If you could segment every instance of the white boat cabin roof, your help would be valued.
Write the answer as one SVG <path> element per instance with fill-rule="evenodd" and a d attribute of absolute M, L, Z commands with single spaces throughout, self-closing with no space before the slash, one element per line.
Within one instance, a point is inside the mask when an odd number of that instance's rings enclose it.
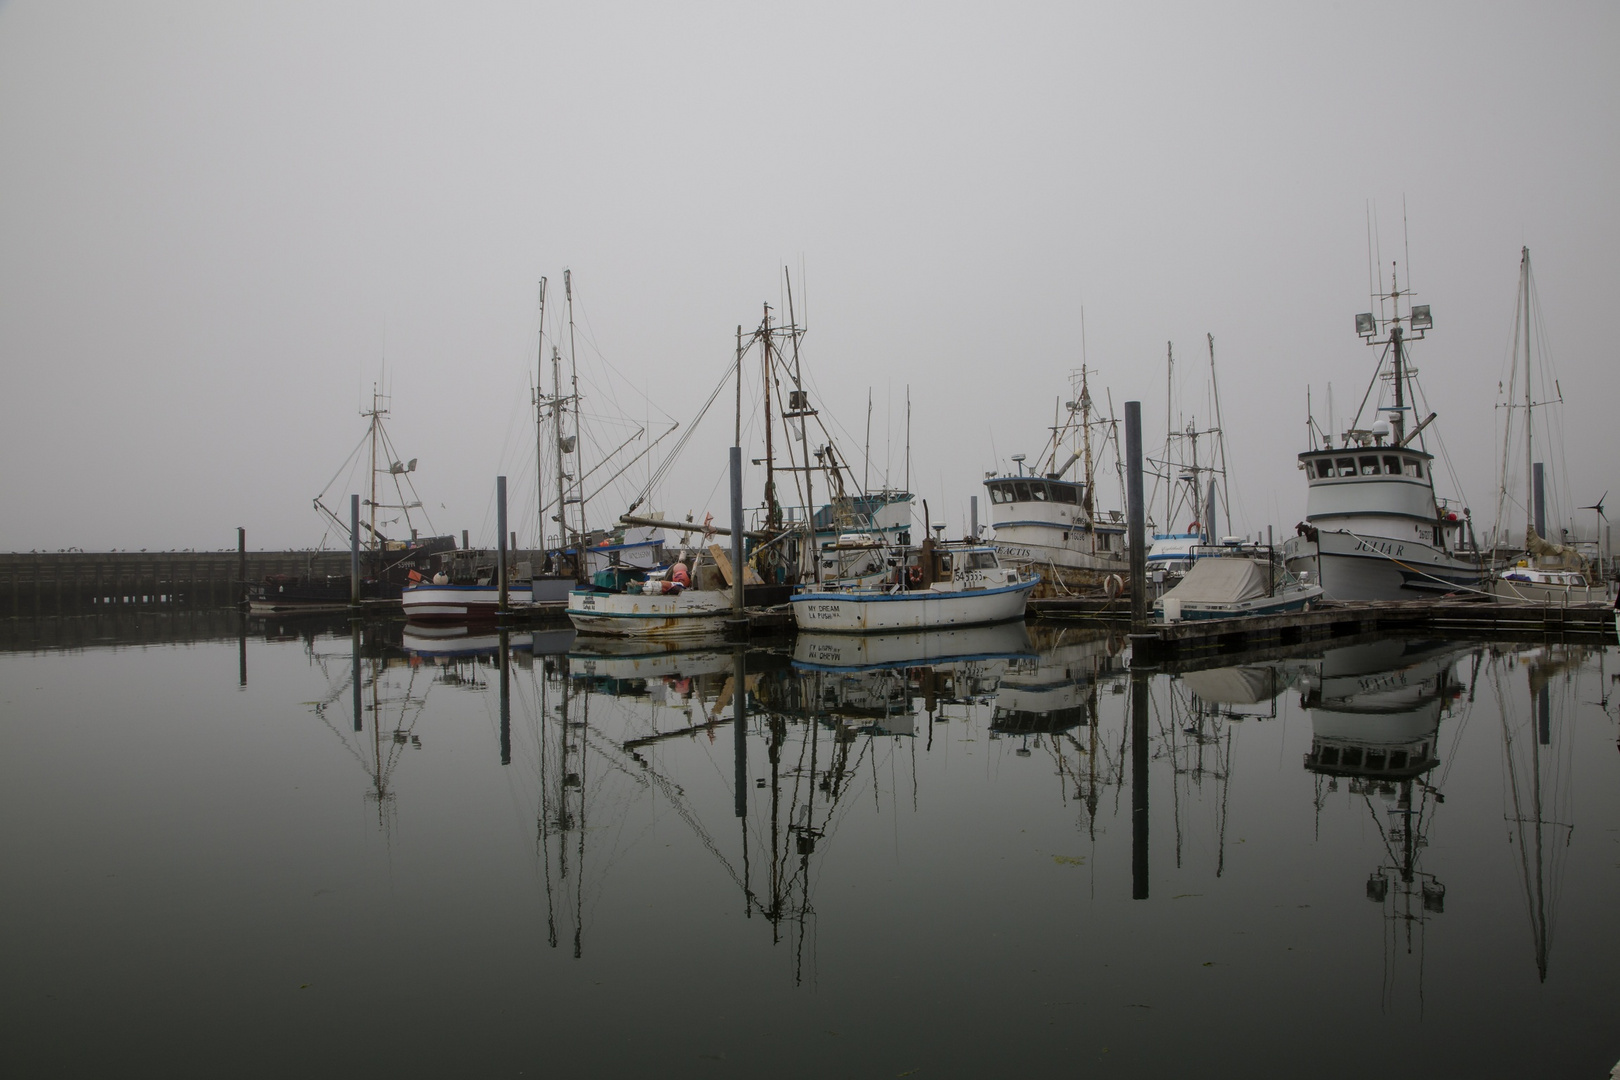
<path fill-rule="evenodd" d="M 1323 481 L 1339 482 L 1349 480 L 1400 478 L 1427 482 L 1432 455 L 1424 451 L 1406 447 L 1382 446 L 1375 445 L 1332 448 L 1308 451 L 1299 454 L 1300 467 L 1305 471 L 1308 483 L 1313 485 Z"/>
<path fill-rule="evenodd" d="M 1082 481 L 1073 481 L 1030 475 L 986 478 L 985 482 L 993 504 L 1020 502 L 1048 502 L 1078 505 L 1082 500 L 1086 484 Z"/>

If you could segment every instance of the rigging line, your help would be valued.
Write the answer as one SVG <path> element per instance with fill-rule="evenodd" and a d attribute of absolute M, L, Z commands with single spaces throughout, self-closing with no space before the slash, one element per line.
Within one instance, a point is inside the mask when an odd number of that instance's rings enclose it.
<path fill-rule="evenodd" d="M 367 432 L 363 435 L 350 454 L 339 467 L 337 471 L 316 497 L 317 501 L 326 497 L 335 483 L 344 475 L 347 470 L 352 477 L 353 467 L 358 465 L 357 459 L 361 451 L 366 445 L 370 437 L 369 427 Z"/>
<path fill-rule="evenodd" d="M 583 302 L 575 303 L 585 324 L 587 346 L 601 364 L 609 369 L 634 390 L 635 383 L 615 368 L 597 345 L 594 338 L 594 331 L 589 321 L 589 314 L 585 311 Z M 610 399 L 615 407 L 623 412 L 623 407 L 619 403 L 617 389 L 612 384 L 597 385 L 586 382 Z"/>
<path fill-rule="evenodd" d="M 1441 457 L 1445 464 L 1448 476 L 1457 497 L 1465 508 L 1471 505 L 1462 486 L 1459 473 L 1451 459 L 1444 439 L 1437 427 L 1432 433 L 1441 452 Z M 1427 401 L 1426 394 L 1422 385 L 1415 376 L 1411 379 L 1422 408 L 1425 412 L 1434 412 Z M 1426 449 L 1427 436 L 1420 434 L 1420 446 Z"/>
<path fill-rule="evenodd" d="M 700 425 L 703 418 L 733 377 L 737 365 L 735 359 L 728 359 L 723 376 L 685 432 L 666 458 L 654 472 L 651 478 L 631 505 L 632 511 L 644 502 L 651 492 L 664 477 L 675 462 Z M 745 348 L 744 355 L 750 350 Z"/>

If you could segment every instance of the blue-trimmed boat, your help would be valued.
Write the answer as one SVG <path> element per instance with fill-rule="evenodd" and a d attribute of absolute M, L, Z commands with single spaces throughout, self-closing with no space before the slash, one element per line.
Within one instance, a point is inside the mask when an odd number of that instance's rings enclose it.
<path fill-rule="evenodd" d="M 792 596 L 790 604 L 800 629 L 845 633 L 864 633 L 992 624 L 1022 619 L 1030 593 L 1040 581 L 1040 574 L 1001 566 L 994 546 L 967 541 L 948 543 L 927 539 L 920 546 L 894 549 L 892 577 L 879 584 L 834 586 L 805 584 Z"/>

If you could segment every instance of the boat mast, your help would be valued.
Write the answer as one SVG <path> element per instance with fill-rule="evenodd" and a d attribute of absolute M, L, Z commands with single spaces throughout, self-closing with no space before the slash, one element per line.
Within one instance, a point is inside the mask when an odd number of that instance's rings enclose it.
<path fill-rule="evenodd" d="M 556 519 L 559 525 L 558 563 L 562 560 L 566 550 L 568 525 L 565 510 L 565 488 L 563 426 L 563 401 L 560 390 L 560 357 L 558 349 L 554 346 L 552 352 L 553 383 L 552 412 L 554 426 L 556 461 L 555 477 L 557 490 L 556 506 L 557 510 Z M 576 550 L 576 580 L 581 559 L 580 553 Z"/>
<path fill-rule="evenodd" d="M 1527 536 L 1534 524 L 1534 469 L 1532 448 L 1533 424 L 1531 373 L 1531 332 L 1530 325 L 1529 258 L 1527 246 L 1522 249 L 1521 270 L 1521 302 L 1523 313 L 1525 372 L 1525 435 L 1527 482 L 1525 503 Z"/>
<path fill-rule="evenodd" d="M 865 440 L 865 444 L 863 448 L 864 460 L 862 493 L 870 492 L 870 444 L 872 409 L 872 394 L 871 389 L 869 385 L 868 405 Z"/>
<path fill-rule="evenodd" d="M 1391 330 L 1391 340 L 1393 355 L 1395 406 L 1392 426 L 1393 434 L 1392 445 L 1399 446 L 1404 441 L 1405 377 L 1404 355 L 1402 346 L 1403 334 L 1400 324 L 1399 303 L 1398 272 L 1392 268 L 1392 300 L 1395 306 L 1395 316 Z"/>
<path fill-rule="evenodd" d="M 1087 518 L 1087 528 L 1094 530 L 1094 500 L 1093 496 L 1094 476 L 1094 461 L 1089 422 L 1089 414 L 1091 403 L 1089 393 L 1086 367 L 1083 362 L 1081 370 L 1080 400 L 1085 487 L 1082 496 L 1082 506 Z"/>
<path fill-rule="evenodd" d="M 760 334 L 763 350 L 763 389 L 766 481 L 765 486 L 766 530 L 774 536 L 779 524 L 779 514 L 774 477 L 774 470 L 771 403 L 772 349 L 769 305 L 765 303 Z"/>
<path fill-rule="evenodd" d="M 1232 531 L 1224 436 L 1224 428 L 1221 416 L 1213 340 L 1213 335 L 1207 333 L 1211 371 L 1211 383 L 1213 394 L 1221 484 L 1222 507 L 1226 514 L 1227 526 L 1226 535 L 1230 535 Z M 1209 526 L 1213 529 L 1213 521 Z"/>
<path fill-rule="evenodd" d="M 806 416 L 809 411 L 809 401 L 803 389 L 799 351 L 800 328 L 797 326 L 790 279 L 784 267 L 784 274 L 789 311 L 789 328 L 793 351 L 793 380 L 799 399 L 796 403 L 790 401 L 790 411 L 797 413 L 800 429 L 799 438 L 804 454 L 805 477 L 806 555 L 813 565 L 816 583 L 821 581 L 820 560 L 816 551 L 815 513 L 813 491 L 813 472 L 810 466 L 811 450 L 807 441 Z M 796 572 L 802 574 L 803 562 L 802 556 Z"/>
<path fill-rule="evenodd" d="M 575 475 L 579 477 L 577 491 L 579 506 L 579 549 L 576 569 L 579 581 L 584 582 L 585 564 L 583 548 L 588 536 L 588 529 L 585 514 L 582 459 L 582 433 L 580 421 L 579 396 L 570 270 L 565 269 L 564 275 L 569 331 L 572 400 L 574 405 L 575 425 L 573 452 L 575 456 Z M 565 507 L 559 506 L 559 514 L 565 514 Z"/>
<path fill-rule="evenodd" d="M 370 550 L 375 551 L 377 546 L 376 538 L 377 474 L 377 448 L 378 444 L 380 411 L 378 386 L 374 382 L 372 408 L 370 412 L 370 469 L 369 532 L 366 544 Z"/>
<path fill-rule="evenodd" d="M 1173 532 L 1172 510 L 1173 482 L 1169 474 L 1171 467 L 1169 460 L 1170 456 L 1169 449 L 1175 430 L 1172 401 L 1173 389 L 1173 343 L 1167 341 L 1167 426 L 1165 475 L 1166 503 L 1166 513 L 1163 527 L 1166 533 Z"/>
<path fill-rule="evenodd" d="M 545 493 L 546 479 L 543 466 L 544 454 L 544 406 L 543 381 L 545 357 L 544 352 L 544 321 L 546 278 L 542 277 L 539 283 L 539 320 L 540 328 L 537 340 L 537 367 L 534 395 L 536 430 L 537 534 L 537 546 L 543 554 L 545 547 Z"/>

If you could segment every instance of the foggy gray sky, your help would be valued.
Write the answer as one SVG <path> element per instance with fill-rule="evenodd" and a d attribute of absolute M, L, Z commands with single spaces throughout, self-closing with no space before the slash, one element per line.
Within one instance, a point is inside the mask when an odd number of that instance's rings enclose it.
<path fill-rule="evenodd" d="M 905 386 L 912 394 L 912 487 L 956 533 L 985 471 L 1038 448 L 1081 354 L 1081 305 L 1096 396 L 1143 400 L 1148 446 L 1164 439 L 1165 342 L 1176 343 L 1181 411 L 1207 420 L 1205 332 L 1215 337 L 1239 531 L 1289 530 L 1303 514 L 1306 387 L 1323 419 L 1330 380 L 1341 429 L 1378 359 L 1353 336 L 1353 314 L 1368 309 L 1367 203 L 1376 205 L 1383 261 L 1402 257 L 1404 199 L 1413 283 L 1436 325 L 1415 356 L 1450 462 L 1482 529 L 1494 518 L 1500 382 L 1508 356 L 1521 245 L 1529 245 L 1560 387 L 1572 503 L 1618 488 L 1614 298 L 1620 294 L 1620 9 L 1613 4 L 710 4 L 8 3 L 0 9 L 0 354 L 6 390 L 0 437 L 0 549 L 230 547 L 241 524 L 253 547 L 313 546 L 327 532 L 309 506 L 364 431 L 358 412 L 381 374 L 392 397 L 391 431 L 438 528 L 493 543 L 493 477 L 512 476 L 514 523 L 532 537 L 530 387 L 537 346 L 536 280 L 573 268 L 588 409 L 690 419 L 731 361 L 735 331 L 781 300 L 782 266 L 803 275 L 804 360 L 820 404 L 854 434 L 844 452 L 859 455 L 871 388 L 874 468 L 902 482 Z M 651 507 L 722 518 L 732 408 L 720 405 Z M 651 399 L 598 375 L 602 357 Z M 611 519 L 625 499 L 609 492 L 591 514 Z"/>

